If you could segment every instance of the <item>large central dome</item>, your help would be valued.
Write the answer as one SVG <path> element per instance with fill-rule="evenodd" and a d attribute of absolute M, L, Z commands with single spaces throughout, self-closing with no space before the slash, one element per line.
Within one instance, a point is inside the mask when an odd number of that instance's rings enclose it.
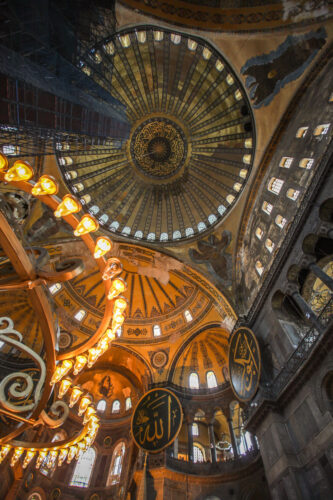
<path fill-rule="evenodd" d="M 222 220 L 236 201 L 244 186 L 253 162 L 255 144 L 253 115 L 245 92 L 230 65 L 211 45 L 199 38 L 154 26 L 141 26 L 113 35 L 90 53 L 82 70 L 126 106 L 127 117 L 131 124 L 130 136 L 122 141 L 114 141 L 111 137 L 93 144 L 57 144 L 57 157 L 69 188 L 81 198 L 84 208 L 97 217 L 104 228 L 128 238 L 156 243 L 165 243 L 193 238 Z"/>

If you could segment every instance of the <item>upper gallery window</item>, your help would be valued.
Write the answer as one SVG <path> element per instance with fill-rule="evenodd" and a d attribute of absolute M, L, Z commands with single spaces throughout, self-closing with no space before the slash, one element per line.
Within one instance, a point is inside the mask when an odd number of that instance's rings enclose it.
<path fill-rule="evenodd" d="M 296 135 L 297 138 L 304 138 L 306 135 L 308 131 L 308 127 L 307 126 L 305 127 L 301 127 L 297 130 Z"/>
<path fill-rule="evenodd" d="M 131 397 L 127 397 L 125 401 L 125 410 L 127 411 L 132 408 L 132 406 Z"/>
<path fill-rule="evenodd" d="M 195 421 L 192 425 L 192 436 L 199 436 L 199 428 L 197 423 Z"/>
<path fill-rule="evenodd" d="M 125 454 L 125 442 L 120 442 L 115 448 L 113 454 L 108 477 L 106 486 L 107 487 L 120 482 L 121 475 L 124 456 Z"/>
<path fill-rule="evenodd" d="M 94 448 L 88 448 L 81 456 L 77 462 L 70 482 L 70 486 L 84 487 L 88 487 L 92 473 L 96 456 L 96 452 L 95 452 Z"/>
<path fill-rule="evenodd" d="M 198 462 L 204 462 L 204 457 L 203 453 L 201 449 L 198 445 L 195 444 L 193 447 L 193 458 L 195 463 Z"/>
<path fill-rule="evenodd" d="M 293 161 L 293 158 L 291 157 L 282 157 L 282 159 L 280 161 L 279 166 L 283 168 L 290 168 L 291 165 Z"/>
<path fill-rule="evenodd" d="M 271 254 L 273 250 L 275 245 L 271 239 L 267 238 L 265 242 L 265 246 L 267 250 L 268 250 Z"/>
<path fill-rule="evenodd" d="M 287 223 L 287 219 L 283 217 L 283 216 L 279 214 L 279 215 L 276 216 L 275 221 L 276 225 L 282 229 L 285 225 Z"/>
<path fill-rule="evenodd" d="M 257 227 L 255 233 L 257 238 L 260 240 L 262 239 L 264 231 L 263 233 L 263 230 L 259 227 Z"/>
<path fill-rule="evenodd" d="M 189 377 L 189 387 L 192 389 L 199 389 L 199 378 L 197 373 L 196 372 L 192 372 Z"/>
<path fill-rule="evenodd" d="M 314 159 L 312 158 L 303 158 L 299 163 L 299 167 L 306 169 L 311 169 L 312 166 L 314 162 Z"/>
<path fill-rule="evenodd" d="M 327 134 L 330 127 L 330 123 L 325 123 L 327 124 L 322 124 L 317 126 L 314 131 L 313 134 L 314 136 L 325 135 Z"/>
<path fill-rule="evenodd" d="M 119 413 L 120 411 L 120 401 L 118 400 L 114 400 L 112 406 L 112 413 Z"/>
<path fill-rule="evenodd" d="M 291 188 L 287 190 L 286 196 L 290 199 L 294 201 L 298 198 L 300 191 Z"/>
<path fill-rule="evenodd" d="M 272 211 L 273 207 L 274 206 L 270 203 L 266 201 L 264 201 L 262 206 L 262 210 L 267 214 L 270 215 Z"/>
<path fill-rule="evenodd" d="M 257 272 L 259 275 L 260 277 L 263 274 L 264 268 L 261 262 L 259 261 L 257 261 L 255 265 L 255 268 Z"/>
<path fill-rule="evenodd" d="M 213 371 L 208 371 L 206 375 L 207 385 L 208 388 L 212 388 L 217 387 L 217 382 L 216 377 Z"/>
<path fill-rule="evenodd" d="M 274 177 L 272 177 L 268 184 L 268 190 L 273 193 L 277 195 L 279 194 L 284 183 L 285 182 L 281 179 Z"/>

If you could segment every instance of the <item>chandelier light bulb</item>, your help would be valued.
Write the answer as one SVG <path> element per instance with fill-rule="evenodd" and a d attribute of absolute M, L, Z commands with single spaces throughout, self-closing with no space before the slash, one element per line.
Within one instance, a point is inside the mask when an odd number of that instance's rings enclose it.
<path fill-rule="evenodd" d="M 46 457 L 48 453 L 46 450 L 40 450 L 36 461 L 36 466 L 35 464 L 36 469 L 39 469 L 41 465 Z"/>
<path fill-rule="evenodd" d="M 2 171 L 7 170 L 8 166 L 8 160 L 6 156 L 4 154 L 0 153 L 0 171 Z"/>
<path fill-rule="evenodd" d="M 77 445 L 77 450 L 75 456 L 76 460 L 80 460 L 79 459 L 84 452 L 85 450 L 85 446 L 83 442 L 78 442 Z"/>
<path fill-rule="evenodd" d="M 47 468 L 51 469 L 55 464 L 58 455 L 58 451 L 57 450 L 53 450 L 49 452 L 48 460 L 47 464 Z"/>
<path fill-rule="evenodd" d="M 75 386 L 72 390 L 70 398 L 69 407 L 72 408 L 77 402 L 83 393 L 83 391 L 77 386 Z"/>
<path fill-rule="evenodd" d="M 64 360 L 61 365 L 58 365 L 52 377 L 50 384 L 52 385 L 60 381 L 71 369 L 73 365 L 73 362 L 69 360 Z"/>
<path fill-rule="evenodd" d="M 71 445 L 73 446 L 70 446 L 67 456 L 67 463 L 70 464 L 74 457 L 75 457 L 77 449 L 77 446 L 75 445 Z"/>
<path fill-rule="evenodd" d="M 61 382 L 59 389 L 58 395 L 59 399 L 62 399 L 70 387 L 72 383 L 72 380 L 69 378 L 64 378 Z"/>
<path fill-rule="evenodd" d="M 97 231 L 99 227 L 99 225 L 96 219 L 91 215 L 85 214 L 81 219 L 79 223 L 74 231 L 74 235 L 77 236 L 81 236 L 88 233 Z"/>
<path fill-rule="evenodd" d="M 9 452 L 11 448 L 10 446 L 6 445 L 1 447 L 0 456 L 0 463 L 5 459 Z"/>
<path fill-rule="evenodd" d="M 128 304 L 127 300 L 123 297 L 119 297 L 115 300 L 114 305 L 114 314 L 123 313 L 126 309 Z"/>
<path fill-rule="evenodd" d="M 111 285 L 108 295 L 108 300 L 111 300 L 117 297 L 126 290 L 127 286 L 126 282 L 121 278 L 115 278 L 114 280 L 113 278 Z"/>
<path fill-rule="evenodd" d="M 97 349 L 96 348 L 92 348 L 88 350 L 88 366 L 89 368 L 92 367 L 95 362 L 98 358 L 99 357 L 99 353 Z"/>
<path fill-rule="evenodd" d="M 17 160 L 10 169 L 6 172 L 4 176 L 5 180 L 9 182 L 14 181 L 27 181 L 31 179 L 33 177 L 34 173 L 33 169 L 28 162 L 23 161 L 21 160 Z"/>
<path fill-rule="evenodd" d="M 87 395 L 85 395 L 81 398 L 78 411 L 78 415 L 81 416 L 84 414 L 88 407 L 92 402 L 92 400 L 91 396 Z"/>
<path fill-rule="evenodd" d="M 94 258 L 97 259 L 101 257 L 111 250 L 113 246 L 112 241 L 107 237 L 102 236 L 97 238 L 94 253 Z"/>
<path fill-rule="evenodd" d="M 116 335 L 114 331 L 112 329 L 108 328 L 105 333 L 105 337 L 106 335 L 109 341 L 113 341 L 116 337 Z"/>
<path fill-rule="evenodd" d="M 63 199 L 61 202 L 58 206 L 54 214 L 58 218 L 66 216 L 72 213 L 76 213 L 80 211 L 82 207 L 81 208 L 81 203 L 73 196 L 69 194 L 68 194 L 63 197 Z"/>
<path fill-rule="evenodd" d="M 11 458 L 10 465 L 12 467 L 14 467 L 17 462 L 23 453 L 24 451 L 25 450 L 21 447 L 17 447 L 19 448 L 15 448 L 15 450 Z"/>
<path fill-rule="evenodd" d="M 58 466 L 61 466 L 65 460 L 67 456 L 68 452 L 68 448 L 62 448 L 59 453 L 58 460 Z"/>
<path fill-rule="evenodd" d="M 87 363 L 88 360 L 86 356 L 82 355 L 78 355 L 75 359 L 74 369 L 73 370 L 73 374 L 76 375 L 82 370 Z"/>
<path fill-rule="evenodd" d="M 25 469 L 29 464 L 34 457 L 36 453 L 36 450 L 32 449 L 31 449 L 27 451 L 23 462 L 23 469 Z"/>
<path fill-rule="evenodd" d="M 123 314 L 114 314 L 111 327 L 112 327 L 112 331 L 115 332 L 122 326 L 125 320 L 125 318 Z"/>
<path fill-rule="evenodd" d="M 104 280 L 112 279 L 122 273 L 123 267 L 119 259 L 115 258 L 110 258 L 109 260 L 108 258 L 102 277 L 103 281 Z"/>
<path fill-rule="evenodd" d="M 55 179 L 51 176 L 47 175 L 44 175 L 40 177 L 40 178 L 34 186 L 31 191 L 31 192 L 34 196 L 53 195 L 57 193 L 58 191 L 58 184 Z"/>
<path fill-rule="evenodd" d="M 86 411 L 84 416 L 83 423 L 84 425 L 88 423 L 90 419 L 93 415 L 96 415 L 96 411 L 94 407 L 89 405 Z"/>

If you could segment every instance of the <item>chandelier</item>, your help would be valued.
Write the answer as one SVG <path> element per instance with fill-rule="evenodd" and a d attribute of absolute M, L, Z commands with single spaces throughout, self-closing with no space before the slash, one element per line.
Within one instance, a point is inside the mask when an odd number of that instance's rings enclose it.
<path fill-rule="evenodd" d="M 35 171 L 27 161 L 17 160 L 10 166 L 7 157 L 0 153 L 0 181 L 10 183 L 17 188 L 39 199 L 53 210 L 55 217 L 62 218 L 73 228 L 75 236 L 81 238 L 88 250 L 96 260 L 104 285 L 107 300 L 103 319 L 93 336 L 83 344 L 66 353 L 57 353 L 55 348 L 56 342 L 56 334 L 52 317 L 52 312 L 45 289 L 45 285 L 69 280 L 78 275 L 84 268 L 79 258 L 56 268 L 54 272 L 37 268 L 33 264 L 22 244 L 4 215 L 0 211 L 0 244 L 20 279 L 0 284 L 0 291 L 11 290 L 28 290 L 35 311 L 38 315 L 42 330 L 45 350 L 44 359 L 30 347 L 24 344 L 23 335 L 15 329 L 12 319 L 6 317 L 0 318 L 0 341 L 21 351 L 37 365 L 38 381 L 34 380 L 30 374 L 24 371 L 11 373 L 0 381 L 0 414 L 17 422 L 19 426 L 0 439 L 0 464 L 8 454 L 12 468 L 20 461 L 25 469 L 34 458 L 37 470 L 42 465 L 51 469 L 79 458 L 93 443 L 99 428 L 100 424 L 92 396 L 73 382 L 69 375 L 77 376 L 86 367 L 91 368 L 99 357 L 109 349 L 125 319 L 124 313 L 127 306 L 127 300 L 120 295 L 127 289 L 126 282 L 119 276 L 122 271 L 122 263 L 116 258 L 107 256 L 114 246 L 108 237 L 100 236 L 95 240 L 91 234 L 99 229 L 99 223 L 91 214 L 85 214 L 79 220 L 78 215 L 82 208 L 79 199 L 67 193 L 61 200 L 57 196 L 59 187 L 56 179 L 49 175 L 42 175 L 35 183 L 32 179 Z M 58 428 L 64 423 L 69 413 L 69 408 L 77 407 L 77 412 L 82 421 L 82 427 L 79 433 L 65 440 L 56 442 L 26 442 L 15 439 L 25 431 L 42 424 L 51 429 Z M 52 396 L 54 400 L 46 412 L 45 408 Z"/>

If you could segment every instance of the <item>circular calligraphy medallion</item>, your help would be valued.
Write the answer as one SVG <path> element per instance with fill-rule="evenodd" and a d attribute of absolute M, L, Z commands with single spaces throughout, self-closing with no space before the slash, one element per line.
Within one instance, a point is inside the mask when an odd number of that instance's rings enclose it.
<path fill-rule="evenodd" d="M 163 368 L 166 364 L 168 360 L 168 356 L 166 352 L 162 350 L 163 351 L 158 351 L 153 354 L 152 359 L 152 364 L 154 368 Z"/>
<path fill-rule="evenodd" d="M 176 438 L 180 431 L 182 423 L 182 408 L 179 400 L 174 393 L 167 389 L 156 388 L 149 391 L 140 399 L 133 414 L 131 424 L 132 436 L 137 446 L 145 451 L 152 453 L 158 453 L 172 443 Z"/>
<path fill-rule="evenodd" d="M 261 369 L 261 360 L 260 351 L 257 339 L 252 331 L 245 327 L 241 327 L 234 332 L 229 342 L 229 371 L 231 386 L 238 399 L 245 402 L 251 400 L 257 391 L 260 379 Z"/>
<path fill-rule="evenodd" d="M 168 118 L 162 117 L 154 117 L 144 121 L 135 129 L 130 141 L 130 152 L 133 163 L 140 173 L 152 179 L 164 179 L 171 178 L 181 170 L 185 163 L 187 152 L 187 142 L 184 131 L 176 122 Z"/>

